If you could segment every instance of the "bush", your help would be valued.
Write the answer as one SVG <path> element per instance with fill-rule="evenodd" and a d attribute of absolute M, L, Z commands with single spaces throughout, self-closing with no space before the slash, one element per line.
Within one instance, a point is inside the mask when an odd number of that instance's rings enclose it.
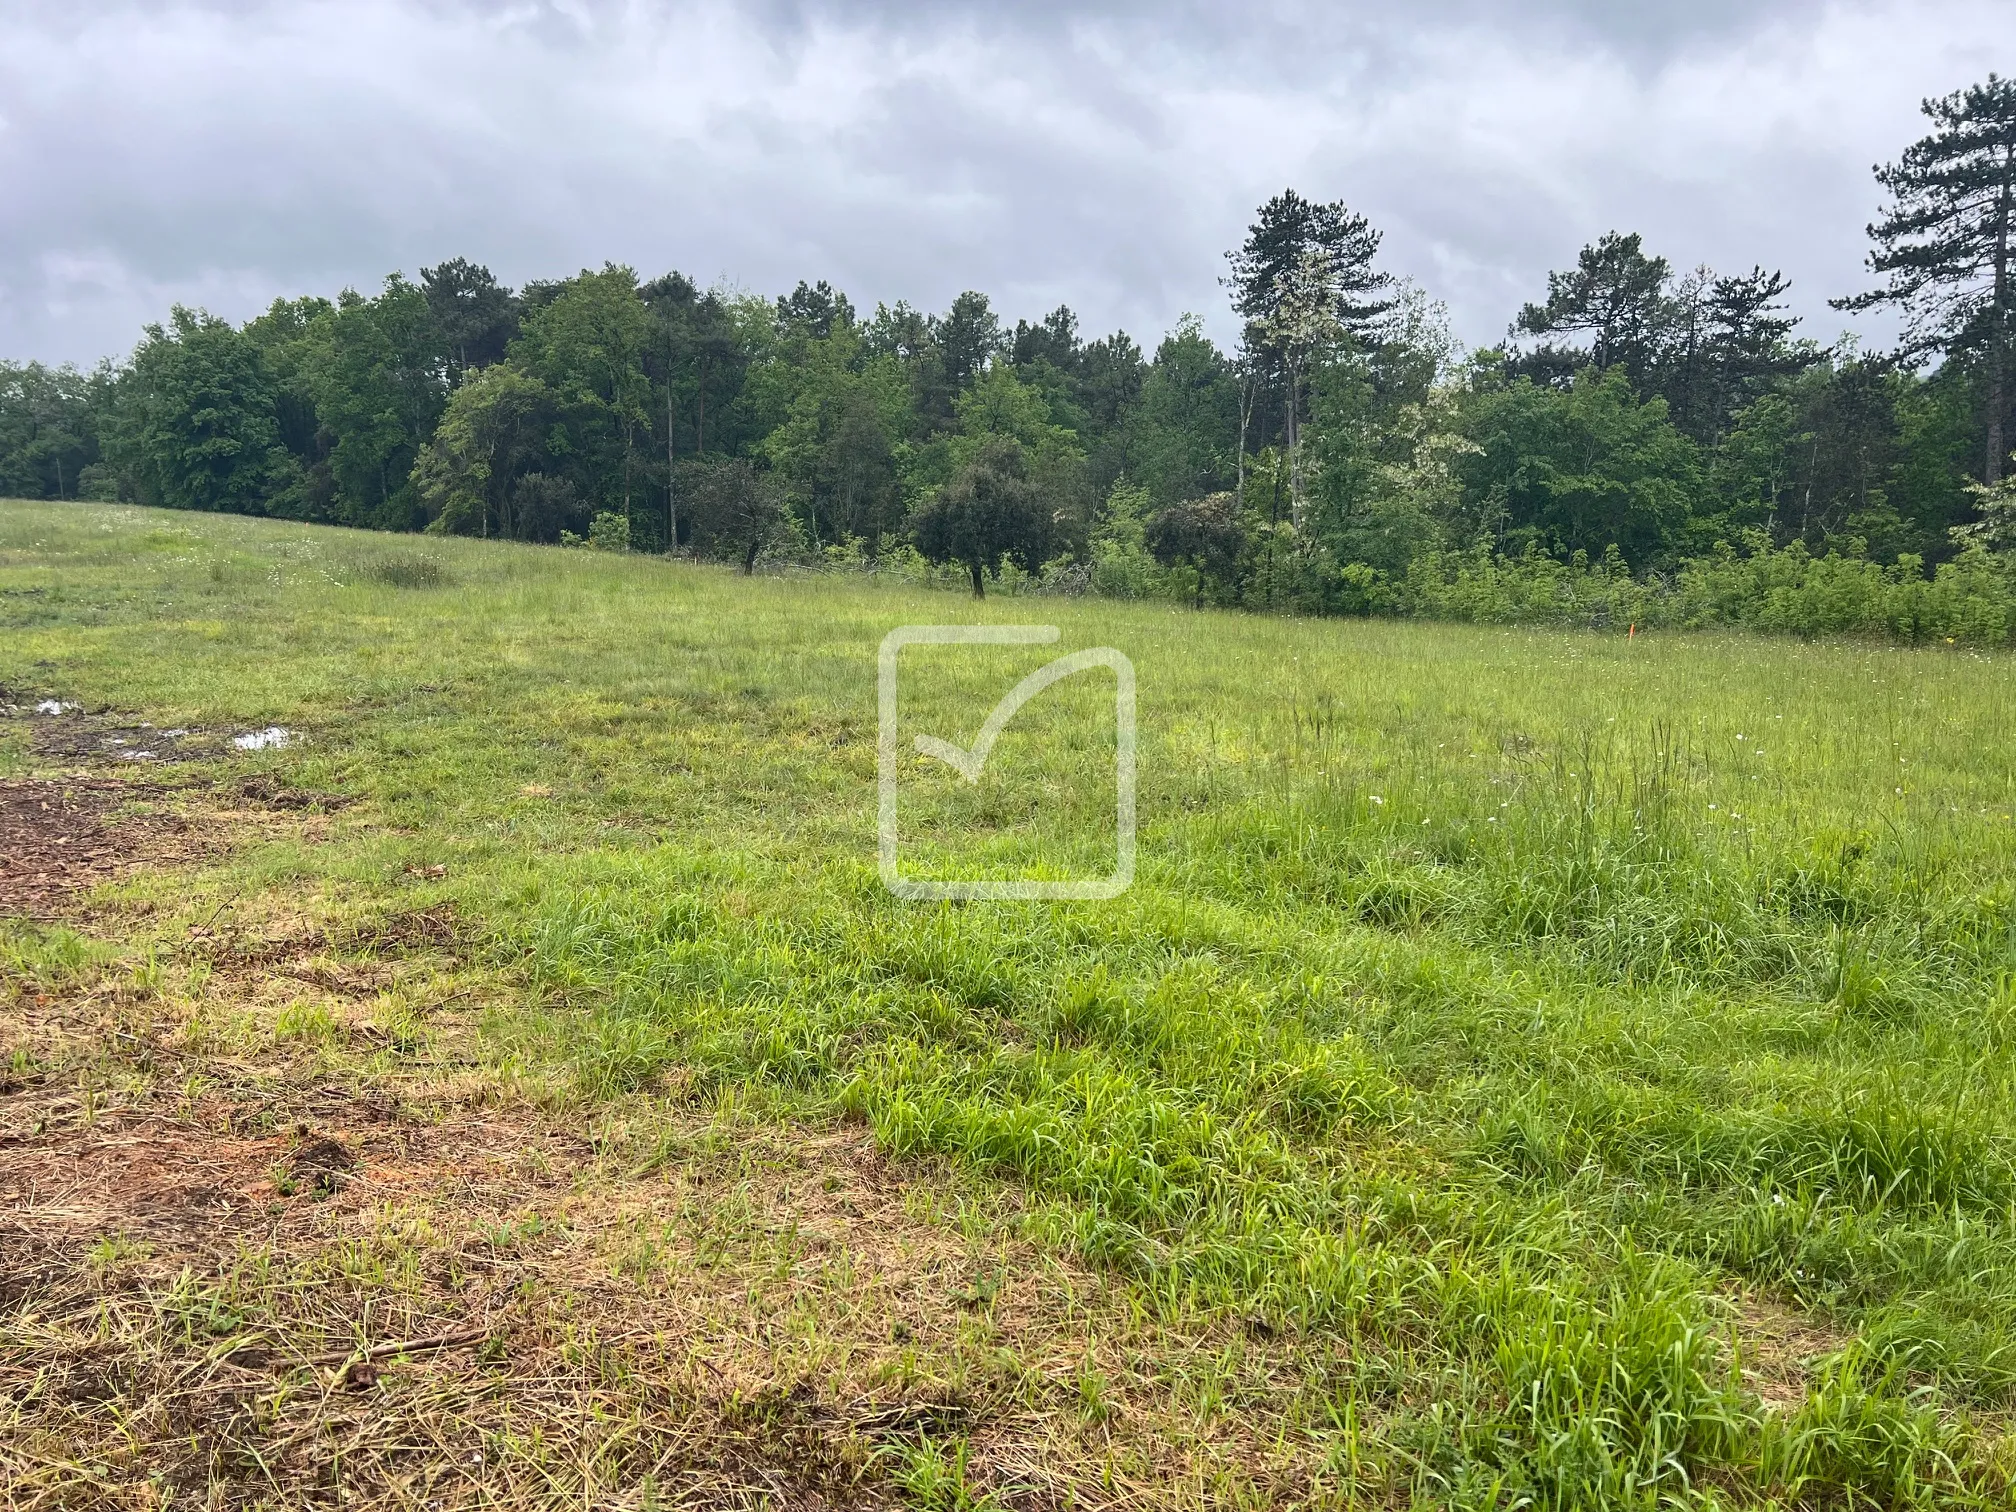
<path fill-rule="evenodd" d="M 81 469 L 77 478 L 77 497 L 81 500 L 96 502 L 120 502 L 122 497 L 121 479 L 115 467 L 102 462 L 89 464 Z"/>
<path fill-rule="evenodd" d="M 612 552 L 626 552 L 630 550 L 631 524 L 626 516 L 607 511 L 596 513 L 591 522 L 587 542 L 590 549 Z"/>
<path fill-rule="evenodd" d="M 452 576 L 436 558 L 418 553 L 401 553 L 360 559 L 355 574 L 359 579 L 389 586 L 420 588 L 441 586 L 453 580 Z"/>
<path fill-rule="evenodd" d="M 1776 550 L 1759 536 L 1749 539 L 1747 555 L 1727 546 L 1683 564 L 1675 574 L 1634 578 L 1614 551 L 1592 564 L 1579 552 L 1567 563 L 1532 550 L 1516 558 L 1497 555 L 1485 544 L 1464 553 L 1429 553 L 1417 558 L 1391 597 L 1395 613 L 1481 623 L 1595 627 L 1742 628 L 1807 636 L 1850 634 L 1878 636 L 1910 643 L 1946 642 L 1979 646 L 2007 645 L 2016 626 L 2016 560 L 1973 545 L 1928 575 L 1921 557 L 1906 555 L 1888 567 L 1851 553 L 1815 557 L 1799 542 Z"/>
<path fill-rule="evenodd" d="M 679 463 L 677 485 L 694 555 L 738 562 L 745 574 L 753 572 L 758 561 L 767 557 L 796 557 L 804 548 L 786 508 L 783 490 L 776 475 L 759 471 L 747 459 L 695 458 Z"/>

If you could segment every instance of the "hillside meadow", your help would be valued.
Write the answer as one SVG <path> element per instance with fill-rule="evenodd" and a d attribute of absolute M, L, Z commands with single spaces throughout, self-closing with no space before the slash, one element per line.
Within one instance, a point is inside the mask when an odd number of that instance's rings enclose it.
<path fill-rule="evenodd" d="M 386 535 L 124 506 L 0 502 L 0 521 L 0 1482 L 18 1507 L 359 1506 L 1993 1508 L 2016 1495 L 2016 659 L 1962 648 L 1259 617 L 1079 597 L 968 598 L 850 574 L 768 576 L 584 550 Z M 909 745 L 914 732 L 966 744 L 1015 679 L 1072 649 L 1118 647 L 1139 674 L 1139 860 L 1134 886 L 1109 902 L 903 902 L 876 875 L 876 647 L 899 624 L 1055 624 L 1058 644 L 906 650 L 899 783 L 905 864 L 921 876 L 1082 877 L 1112 865 L 1115 713 L 1110 676 L 1084 673 L 1028 704 L 971 786 Z"/>

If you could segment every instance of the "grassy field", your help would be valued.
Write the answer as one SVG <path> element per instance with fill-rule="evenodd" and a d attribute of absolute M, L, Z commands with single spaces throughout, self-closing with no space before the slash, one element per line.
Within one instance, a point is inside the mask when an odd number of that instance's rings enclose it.
<path fill-rule="evenodd" d="M 13 889 L 0 955 L 0 1481 L 12 1506 L 598 1506 L 2010 1507 L 2016 1487 L 2016 659 L 1970 652 L 1239 617 L 1087 600 L 962 598 L 840 577 L 755 578 L 637 558 L 94 506 L 0 503 L 0 765 Z M 923 903 L 892 899 L 876 876 L 876 645 L 900 623 L 1055 623 L 1058 645 L 906 650 L 903 728 L 964 743 L 1015 679 L 1066 650 L 1116 646 L 1140 675 L 1139 877 L 1111 902 Z M 1091 672 L 1047 691 L 1010 724 L 977 785 L 912 752 L 900 770 L 906 865 L 927 876 L 1088 876 L 1112 862 L 1112 680 Z M 295 733 L 282 748 L 240 749 L 228 737 L 276 725 Z"/>

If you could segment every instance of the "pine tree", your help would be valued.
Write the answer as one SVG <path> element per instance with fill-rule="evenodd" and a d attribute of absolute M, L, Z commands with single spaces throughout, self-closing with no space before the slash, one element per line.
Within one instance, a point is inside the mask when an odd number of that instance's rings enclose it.
<path fill-rule="evenodd" d="M 1900 356 L 1980 356 L 1987 378 L 1987 451 L 1983 477 L 1991 487 L 2002 478 L 2007 453 L 2006 428 L 2011 337 L 2016 328 L 2016 288 L 2012 288 L 2012 215 L 2016 215 L 2016 83 L 1991 74 L 1986 82 L 1921 105 L 1936 130 L 1908 148 L 1897 163 L 1877 167 L 1876 177 L 1893 201 L 1867 232 L 1876 246 L 1868 260 L 1872 272 L 1888 277 L 1885 287 L 1834 302 L 1836 309 L 1861 310 L 1887 304 L 1900 307 L 1908 316 Z"/>
<path fill-rule="evenodd" d="M 1738 413 L 1777 382 L 1802 372 L 1819 358 L 1812 343 L 1794 343 L 1797 317 L 1785 314 L 1782 301 L 1790 286 L 1781 273 L 1757 266 L 1749 274 L 1718 277 L 1708 286 L 1706 297 L 1708 320 L 1707 355 L 1712 389 L 1707 427 L 1694 433 L 1699 441 L 1718 443 Z"/>
<path fill-rule="evenodd" d="M 1675 313 L 1667 291 L 1673 271 L 1665 258 L 1645 254 L 1640 234 L 1610 232 L 1580 252 L 1575 270 L 1548 274 L 1548 298 L 1544 305 L 1529 304 L 1521 309 L 1514 329 L 1530 335 L 1585 334 L 1590 338 L 1590 362 L 1599 369 L 1621 364 L 1636 387 L 1645 390 Z"/>
<path fill-rule="evenodd" d="M 1300 462 L 1301 408 L 1308 365 L 1325 350 L 1348 337 L 1369 341 L 1395 301 L 1383 296 L 1393 279 L 1372 267 L 1382 237 L 1365 216 L 1349 211 L 1342 202 L 1316 203 L 1289 189 L 1263 204 L 1242 246 L 1228 254 L 1233 309 L 1245 319 L 1247 390 L 1243 407 L 1250 413 L 1256 380 L 1277 375 L 1286 388 L 1282 436 L 1294 461 L 1292 502 L 1299 527 L 1305 501 Z M 1243 503 L 1245 439 L 1242 423 L 1239 495 Z"/>
<path fill-rule="evenodd" d="M 1326 253 L 1335 318 L 1345 330 L 1361 335 L 1392 307 L 1392 300 L 1379 297 L 1391 284 L 1391 277 L 1372 267 L 1382 237 L 1365 216 L 1349 211 L 1342 202 L 1315 203 L 1288 188 L 1263 205 L 1242 246 L 1226 255 L 1232 266 L 1229 280 L 1234 310 L 1250 322 L 1265 323 L 1276 316 L 1283 295 L 1312 251 Z"/>

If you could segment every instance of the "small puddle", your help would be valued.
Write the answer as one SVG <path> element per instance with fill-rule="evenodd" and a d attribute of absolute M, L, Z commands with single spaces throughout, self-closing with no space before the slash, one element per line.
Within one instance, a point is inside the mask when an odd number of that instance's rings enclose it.
<path fill-rule="evenodd" d="M 182 727 L 158 728 L 147 721 L 135 724 L 109 723 L 72 712 L 76 706 L 65 704 L 65 714 L 37 722 L 33 734 L 33 746 L 38 755 L 63 759 L 108 759 L 123 762 L 153 762 L 201 759 L 207 746 L 214 751 L 214 738 L 206 740 L 203 732 Z"/>
<path fill-rule="evenodd" d="M 0 716 L 29 717 L 31 743 L 36 755 L 58 759 L 111 761 L 123 763 L 182 762 L 215 758 L 232 750 L 252 752 L 289 749 L 303 742 L 301 733 L 279 725 L 233 733 L 197 727 L 158 727 L 148 721 L 126 722 L 111 714 L 85 714 L 78 702 L 54 698 L 8 703 L 5 689 L 0 689 Z"/>

